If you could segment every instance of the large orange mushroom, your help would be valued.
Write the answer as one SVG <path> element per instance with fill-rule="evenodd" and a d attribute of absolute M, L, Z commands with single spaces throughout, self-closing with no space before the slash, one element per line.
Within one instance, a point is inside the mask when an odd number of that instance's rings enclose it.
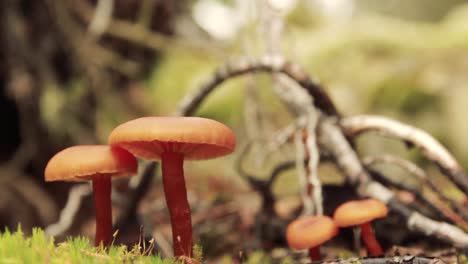
<path fill-rule="evenodd" d="M 96 225 L 95 246 L 102 244 L 107 247 L 111 241 L 112 230 L 111 193 L 111 177 L 136 174 L 137 170 L 137 160 L 132 154 L 122 148 L 99 145 L 84 145 L 70 147 L 61 151 L 51 158 L 46 167 L 45 172 L 45 181 L 83 181 L 92 180 L 96 216 Z"/>
<path fill-rule="evenodd" d="M 330 217 L 326 216 L 305 216 L 307 217 L 302 217 L 295 220 L 290 223 L 287 228 L 286 235 L 287 240 L 290 247 L 297 250 L 309 249 L 309 256 L 312 261 L 320 261 L 320 245 L 337 235 L 339 231 L 338 227 Z"/>
<path fill-rule="evenodd" d="M 214 158 L 229 154 L 234 150 L 236 142 L 235 136 L 229 128 L 221 123 L 210 119 L 195 117 L 143 117 L 125 123 L 114 129 L 109 137 L 109 143 L 126 149 L 137 156 L 151 160 L 161 160 L 162 166 L 163 182 L 166 200 L 170 214 L 172 230 L 174 255 L 177 257 L 184 256 L 192 257 L 192 230 L 189 204 L 187 198 L 183 167 L 184 160 L 198 160 Z"/>
<path fill-rule="evenodd" d="M 374 256 L 382 255 L 383 251 L 375 236 L 375 235 L 370 222 L 376 219 L 385 217 L 388 213 L 388 207 L 382 202 L 375 199 L 366 199 L 364 200 L 349 201 L 341 205 L 336 209 L 333 217 L 337 225 L 341 227 L 360 226 L 363 240 L 370 254 Z"/>

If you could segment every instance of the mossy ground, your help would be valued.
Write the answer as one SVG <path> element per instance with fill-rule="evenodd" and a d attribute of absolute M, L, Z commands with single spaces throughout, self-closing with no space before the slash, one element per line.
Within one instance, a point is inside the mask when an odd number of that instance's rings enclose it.
<path fill-rule="evenodd" d="M 52 238 L 46 238 L 45 234 L 42 230 L 37 228 L 33 229 L 31 237 L 26 237 L 19 228 L 15 233 L 8 230 L 0 233 L 0 263 L 144 263 L 165 264 L 178 263 L 172 259 L 161 259 L 160 257 L 147 254 L 150 250 L 143 250 L 136 245 L 132 250 L 124 246 L 112 246 L 107 251 L 102 248 L 97 248 L 93 246 L 88 239 L 81 237 L 70 238 L 65 242 L 56 244 Z"/>

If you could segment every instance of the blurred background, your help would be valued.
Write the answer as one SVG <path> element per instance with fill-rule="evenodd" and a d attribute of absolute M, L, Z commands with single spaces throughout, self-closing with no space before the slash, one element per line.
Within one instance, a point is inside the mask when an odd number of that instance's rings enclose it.
<path fill-rule="evenodd" d="M 172 115 L 186 93 L 197 88 L 222 64 L 234 58 L 267 54 L 279 54 L 300 65 L 323 85 L 343 115 L 376 114 L 388 116 L 426 130 L 443 143 L 466 169 L 468 162 L 468 123 L 466 118 L 468 101 L 468 1 L 456 0 L 254 0 L 65 0 L 1 0 L 0 5 L 0 181 L 0 228 L 16 229 L 19 223 L 27 234 L 33 226 L 47 227 L 57 221 L 74 183 L 44 183 L 43 172 L 48 160 L 58 151 L 71 145 L 105 143 L 111 129 L 125 121 L 147 115 Z M 262 241 L 258 242 L 257 230 L 252 229 L 259 206 L 259 197 L 237 173 L 233 165 L 238 155 L 238 150 L 234 155 L 213 161 L 186 164 L 186 173 L 192 205 L 197 216 L 196 238 L 203 248 L 208 260 L 236 254 L 242 250 L 258 250 L 268 248 Z M 230 80 L 208 98 L 196 114 L 224 122 L 237 133 L 239 148 L 253 137 L 268 136 L 294 120 L 271 91 L 272 79 L 267 73 Z M 138 206 L 132 230 L 121 234 L 122 243 L 136 243 L 141 232 L 138 225 L 144 225 L 144 233 L 159 237 L 160 248 L 171 237 L 159 173 L 155 173 L 148 191 Z M 435 167 L 421 159 L 417 153 L 406 151 L 403 143 L 367 136 L 359 142 L 359 151 L 364 154 L 381 153 L 383 149 L 419 162 L 434 177 L 440 177 Z M 92 198 L 89 193 L 83 192 L 83 200 L 67 229 L 56 234 L 59 241 L 70 235 L 94 236 Z M 274 186 L 274 192 L 287 215 L 296 208 L 299 191 L 295 172 L 291 171 L 283 175 Z M 121 180 L 115 183 L 115 214 L 117 219 L 137 181 Z M 262 178 L 279 159 L 292 159 L 294 152 L 286 150 L 261 164 L 255 163 L 248 165 Z M 332 166 L 321 166 L 320 175 L 324 184 L 341 184 L 342 178 Z M 262 122 L 252 124 L 245 116 L 251 104 L 246 103 L 247 93 L 251 93 L 255 90 L 255 109 Z M 284 241 L 271 239 L 269 249 L 284 246 Z"/>

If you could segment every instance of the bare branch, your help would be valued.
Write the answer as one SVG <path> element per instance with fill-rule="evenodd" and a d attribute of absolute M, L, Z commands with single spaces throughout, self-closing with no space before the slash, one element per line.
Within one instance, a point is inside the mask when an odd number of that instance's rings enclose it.
<path fill-rule="evenodd" d="M 206 46 L 201 43 L 195 43 L 198 41 L 192 40 L 190 42 L 184 41 L 178 41 L 159 33 L 152 31 L 145 27 L 145 25 L 141 23 L 133 23 L 123 20 L 113 18 L 115 19 L 110 20 L 105 32 L 102 33 L 113 37 L 133 43 L 149 49 L 157 51 L 171 47 L 175 45 L 202 51 L 207 50 Z M 80 19 L 86 23 L 90 23 L 93 18 L 94 8 L 86 1 L 72 1 L 75 13 L 79 16 Z"/>
<path fill-rule="evenodd" d="M 409 161 L 399 157 L 392 155 L 386 154 L 382 154 L 384 155 L 369 156 L 362 158 L 363 165 L 367 167 L 370 166 L 381 163 L 386 164 L 390 164 L 395 165 L 399 167 L 418 178 L 420 181 L 425 182 L 428 178 L 425 172 L 420 167 L 413 163 Z"/>
<path fill-rule="evenodd" d="M 308 195 L 312 200 L 315 208 L 314 215 L 323 215 L 323 209 L 322 185 L 318 175 L 318 165 L 320 158 L 316 136 L 316 128 L 318 121 L 318 113 L 313 108 L 308 111 L 308 122 L 306 128 L 306 134 L 305 143 L 308 158 L 307 167 L 307 191 Z"/>
<path fill-rule="evenodd" d="M 70 226 L 71 226 L 80 207 L 81 203 L 84 198 L 92 193 L 92 187 L 88 184 L 80 184 L 82 185 L 77 185 L 73 187 L 69 193 L 69 197 L 65 206 L 60 213 L 60 217 L 58 222 L 50 225 L 45 228 L 45 233 L 49 236 L 56 236 L 62 234 L 67 231 Z"/>
<path fill-rule="evenodd" d="M 423 190 L 417 190 L 395 182 L 391 179 L 381 175 L 381 173 L 378 173 L 369 168 L 372 164 L 381 163 L 385 163 L 398 166 L 410 173 L 410 175 L 415 175 L 418 179 L 423 180 L 428 178 L 424 171 L 416 165 L 406 160 L 399 157 L 386 154 L 386 155 L 364 157 L 363 163 L 376 181 L 382 182 L 382 177 L 385 178 L 384 184 L 385 183 L 392 185 L 396 187 L 413 193 L 418 200 L 431 209 L 442 216 L 444 220 L 447 220 L 460 226 L 465 230 L 468 230 L 468 223 L 448 205 L 446 203 L 451 204 L 451 200 L 446 200 L 439 192 L 435 191 L 423 192 Z"/>
<path fill-rule="evenodd" d="M 92 19 L 88 26 L 88 31 L 95 36 L 98 37 L 104 33 L 108 27 L 112 19 L 112 15 L 114 6 L 114 0 L 99 0 L 97 3 L 96 9 L 94 10 L 94 14 Z"/>
<path fill-rule="evenodd" d="M 353 258 L 342 260 L 323 261 L 322 264 L 351 264 L 355 263 L 370 264 L 443 264 L 444 262 L 437 258 L 432 258 L 412 256 L 404 256 L 400 257 L 397 256 L 393 257 L 371 258 Z"/>
<path fill-rule="evenodd" d="M 393 164 L 403 169 L 413 175 L 432 190 L 433 193 L 425 194 L 418 194 L 422 197 L 430 201 L 431 205 L 438 209 L 443 214 L 454 222 L 460 225 L 466 230 L 468 230 L 468 223 L 463 219 L 467 217 L 467 208 L 464 208 L 450 199 L 450 198 L 446 196 L 440 186 L 429 177 L 427 175 L 424 170 L 415 164 L 409 161 L 396 156 L 385 154 L 386 155 L 369 156 L 362 159 L 363 163 L 366 167 L 370 167 L 372 164 L 381 163 Z M 456 213 L 448 206 L 444 203 L 447 203 L 455 209 Z"/>
<path fill-rule="evenodd" d="M 122 214 L 116 222 L 115 227 L 116 229 L 120 229 L 124 226 L 134 218 L 136 217 L 137 213 L 137 209 L 139 204 L 146 194 L 150 188 L 151 184 L 155 171 L 157 167 L 157 162 L 148 162 L 143 171 L 138 177 L 140 178 L 138 183 L 136 187 L 132 192 L 128 200 L 128 204 L 123 210 Z"/>
<path fill-rule="evenodd" d="M 426 235 L 436 237 L 453 245 L 460 248 L 468 247 L 468 234 L 456 227 L 446 223 L 432 220 L 412 210 L 394 198 L 394 194 L 384 186 L 377 182 L 373 181 L 368 173 L 362 166 L 355 152 L 349 144 L 338 125 L 336 120 L 329 118 L 319 123 L 319 141 L 322 147 L 330 151 L 335 158 L 338 166 L 351 184 L 355 186 L 359 195 L 363 197 L 371 197 L 383 201 L 393 210 L 397 212 L 405 218 L 407 226 L 411 230 L 421 232 Z"/>
<path fill-rule="evenodd" d="M 354 136 L 365 132 L 372 131 L 384 136 L 400 139 L 413 145 L 421 150 L 425 157 L 437 164 L 444 174 L 445 172 L 457 186 L 461 190 L 468 196 L 468 178 L 459 164 L 453 156 L 436 140 L 430 135 L 424 131 L 388 118 L 376 116 L 363 115 L 341 119 L 340 124 L 347 135 Z"/>
<path fill-rule="evenodd" d="M 372 180 L 367 172 L 362 166 L 356 153 L 345 137 L 342 130 L 338 125 L 338 113 L 330 99 L 320 86 L 312 82 L 308 76 L 297 66 L 286 62 L 280 57 L 266 56 L 259 59 L 244 59 L 231 63 L 229 63 L 217 70 L 215 73 L 208 81 L 192 94 L 185 97 L 178 109 L 176 115 L 192 115 L 197 109 L 204 99 L 221 83 L 230 78 L 249 73 L 258 72 L 280 72 L 285 74 L 294 80 L 314 98 L 314 105 L 324 113 L 325 120 L 319 122 L 318 130 L 320 131 L 318 140 L 321 147 L 332 155 L 349 182 L 357 189 L 358 194 L 364 197 L 372 197 L 383 201 L 388 204 L 391 209 L 397 212 L 408 220 L 412 217 L 412 222 L 406 224 L 417 231 L 423 232 L 427 225 L 427 229 L 431 230 L 430 236 L 437 237 L 458 247 L 468 247 L 468 243 L 460 243 L 468 239 L 468 235 L 456 227 L 448 224 L 431 220 L 421 215 L 421 217 L 414 217 L 414 212 L 405 205 L 394 199 L 394 194 L 384 186 L 379 183 Z M 448 235 L 441 233 L 447 230 L 449 231 Z M 458 236 L 454 238 L 454 233 Z"/>
<path fill-rule="evenodd" d="M 452 225 L 448 224 L 444 222 L 440 222 L 432 220 L 424 216 L 417 212 L 413 212 L 408 219 L 407 224 L 408 228 L 413 231 L 421 232 L 427 236 L 434 236 L 444 241 L 449 241 L 457 247 L 464 248 L 468 247 L 468 234 L 467 234 L 458 228 Z"/>
<path fill-rule="evenodd" d="M 296 150 L 295 160 L 297 176 L 300 189 L 302 202 L 303 206 L 302 215 L 312 215 L 314 211 L 314 205 L 312 199 L 308 196 L 307 187 L 307 172 L 306 168 L 305 163 L 307 163 L 308 157 L 306 157 L 306 149 L 303 138 L 303 132 L 304 131 L 300 130 L 295 133 L 294 139 Z"/>
<path fill-rule="evenodd" d="M 257 59 L 245 58 L 228 63 L 221 67 L 211 76 L 209 80 L 193 93 L 185 97 L 182 101 L 176 113 L 178 115 L 186 116 L 193 115 L 196 110 L 204 99 L 219 85 L 231 78 L 250 73 L 263 72 L 274 72 L 283 73 L 293 79 L 314 98 L 314 102 L 315 106 L 327 114 L 334 115 L 339 115 L 331 100 L 318 84 L 314 83 L 302 69 L 298 65 L 285 61 L 282 57 L 276 56 L 265 56 Z"/>
<path fill-rule="evenodd" d="M 300 129 L 305 127 L 306 123 L 306 116 L 302 116 L 297 118 L 294 122 L 276 132 L 276 133 L 267 140 L 266 145 L 262 154 L 258 156 L 258 160 L 259 158 L 261 163 L 268 158 L 272 153 L 279 150 L 279 148 L 286 144 L 290 140 L 292 139 L 295 133 Z"/>

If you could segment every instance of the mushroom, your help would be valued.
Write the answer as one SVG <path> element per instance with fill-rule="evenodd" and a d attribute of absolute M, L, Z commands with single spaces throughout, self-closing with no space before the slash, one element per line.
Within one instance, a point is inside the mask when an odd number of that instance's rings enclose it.
<path fill-rule="evenodd" d="M 370 254 L 373 256 L 383 255 L 383 251 L 375 236 L 374 232 L 371 225 L 372 220 L 385 217 L 388 213 L 388 207 L 382 202 L 375 199 L 364 199 L 366 200 L 349 201 L 339 206 L 335 211 L 333 219 L 339 227 L 360 226 L 363 240 Z"/>
<path fill-rule="evenodd" d="M 309 249 L 309 256 L 312 261 L 318 261 L 321 259 L 320 254 L 320 245 L 331 239 L 339 233 L 339 229 L 333 220 L 327 216 L 305 216 L 291 222 L 287 227 L 286 236 L 289 246 L 294 249 L 299 250 Z"/>
<path fill-rule="evenodd" d="M 144 117 L 123 123 L 113 130 L 109 138 L 109 143 L 126 149 L 139 157 L 151 160 L 161 160 L 164 190 L 171 220 L 174 253 L 175 257 L 192 256 L 192 232 L 190 208 L 187 198 L 183 167 L 184 160 L 198 160 L 216 158 L 233 152 L 236 142 L 235 136 L 229 128 L 221 123 L 210 119 L 195 117 Z"/>
<path fill-rule="evenodd" d="M 137 170 L 137 160 L 131 153 L 121 148 L 102 145 L 84 145 L 70 147 L 61 151 L 51 158 L 45 169 L 45 181 L 83 181 L 92 180 L 93 191 L 94 195 L 94 202 L 96 214 L 96 226 L 95 245 L 98 246 L 101 244 L 106 247 L 110 244 L 112 232 L 111 191 L 111 177 L 136 174 Z"/>

